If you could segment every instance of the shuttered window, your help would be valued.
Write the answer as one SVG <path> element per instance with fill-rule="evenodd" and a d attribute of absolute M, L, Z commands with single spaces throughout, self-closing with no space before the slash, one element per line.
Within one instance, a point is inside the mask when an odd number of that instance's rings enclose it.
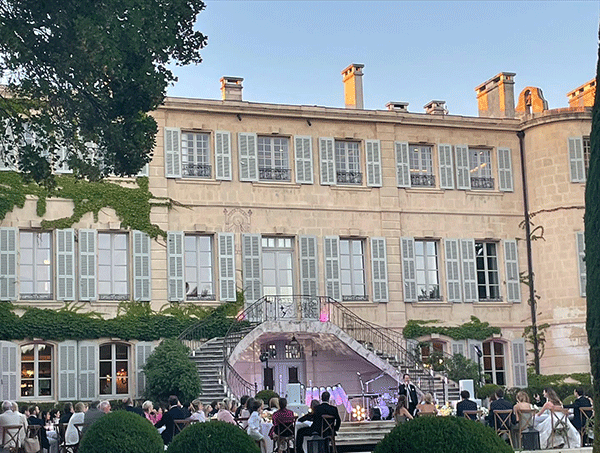
<path fill-rule="evenodd" d="M 447 299 L 450 302 L 461 302 L 462 300 L 461 293 L 462 295 L 462 283 L 460 270 L 459 241 L 458 239 L 444 239 L 444 247 L 446 270 L 446 277 Z"/>
<path fill-rule="evenodd" d="M 402 271 L 404 286 L 404 302 L 417 302 L 417 292 L 415 260 L 415 247 L 413 238 L 401 238 L 402 262 L 403 273 Z"/>
<path fill-rule="evenodd" d="M 79 371 L 79 399 L 84 400 L 91 400 L 96 399 L 99 393 L 98 390 L 98 347 L 96 343 L 90 342 L 79 342 L 79 349 L 78 361 Z"/>
<path fill-rule="evenodd" d="M 324 237 L 325 278 L 326 288 L 326 295 L 338 301 L 342 300 L 341 299 L 340 264 L 339 245 L 340 241 L 338 236 Z"/>
<path fill-rule="evenodd" d="M 0 341 L 0 399 L 5 400 L 16 401 L 18 398 L 18 377 L 17 373 L 18 353 L 17 345 L 11 342 L 4 341 Z"/>
<path fill-rule="evenodd" d="M 521 338 L 513 340 L 512 345 L 513 378 L 513 387 L 522 388 L 528 388 L 527 372 L 526 349 L 525 340 Z"/>
<path fill-rule="evenodd" d="M 300 277 L 301 291 L 303 296 L 318 296 L 318 276 L 317 253 L 317 238 L 313 236 L 299 236 L 300 260 Z"/>
<path fill-rule="evenodd" d="M 19 278 L 20 298 L 23 300 L 51 300 L 53 297 L 52 278 L 52 264 L 53 260 L 52 241 L 52 234 L 48 232 L 19 231 Z"/>
<path fill-rule="evenodd" d="M 240 172 L 240 181 L 258 181 L 258 169 L 257 146 L 257 135 L 253 133 L 238 133 L 238 156 Z"/>
<path fill-rule="evenodd" d="M 438 147 L 439 158 L 440 178 L 440 189 L 454 189 L 454 168 L 453 161 L 452 146 L 448 144 L 439 144 Z"/>
<path fill-rule="evenodd" d="M 303 184 L 313 184 L 313 164 L 312 137 L 308 136 L 295 136 L 294 139 L 295 163 L 296 177 L 296 183 Z"/>
<path fill-rule="evenodd" d="M 388 289 L 387 264 L 387 259 L 386 242 L 385 238 L 371 238 L 371 250 L 372 272 L 373 296 L 373 302 L 389 302 Z"/>
<path fill-rule="evenodd" d="M 182 177 L 189 178 L 212 178 L 212 171 L 210 153 L 210 134 L 206 133 L 181 132 L 181 171 Z"/>
<path fill-rule="evenodd" d="M 461 190 L 470 190 L 471 188 L 470 168 L 469 163 L 469 151 L 468 146 L 464 145 L 455 145 L 455 160 L 456 170 L 457 184 L 457 188 Z"/>
<path fill-rule="evenodd" d="M 243 285 L 247 303 L 251 304 L 258 300 L 262 295 L 261 266 L 261 236 L 258 234 L 242 234 L 243 268 Z"/>
<path fill-rule="evenodd" d="M 18 230 L 15 228 L 0 228 L 0 300 L 8 301 L 16 300 L 17 296 L 17 236 Z"/>
<path fill-rule="evenodd" d="M 511 149 L 507 148 L 498 148 L 497 152 L 498 154 L 498 187 L 500 191 L 513 192 L 513 181 L 512 164 Z"/>
<path fill-rule="evenodd" d="M 129 235 L 126 233 L 104 233 L 100 232 L 98 235 L 98 295 L 100 300 L 128 300 L 132 298 L 129 289 L 129 249 L 128 245 Z"/>
<path fill-rule="evenodd" d="M 215 176 L 217 180 L 232 180 L 231 144 L 231 134 L 227 131 L 215 131 L 215 168 L 216 166 Z"/>
<path fill-rule="evenodd" d="M 133 233 L 133 280 L 134 300 L 143 301 L 151 301 L 151 241 L 149 236 L 143 232 L 135 230 Z"/>
<path fill-rule="evenodd" d="M 258 170 L 259 180 L 264 181 L 291 181 L 291 171 L 289 163 L 289 140 L 285 137 L 271 137 L 259 136 L 257 139 L 257 148 Z"/>
<path fill-rule="evenodd" d="M 220 292 L 219 296 L 221 301 L 235 301 L 236 299 L 235 261 L 235 256 L 234 233 L 219 233 L 218 237 L 219 245 L 219 282 Z"/>
<path fill-rule="evenodd" d="M 186 300 L 215 300 L 213 269 L 213 253 L 212 236 L 202 235 L 185 235 L 184 242 L 185 284 Z"/>
<path fill-rule="evenodd" d="M 324 138 L 322 136 L 319 140 L 320 170 L 321 185 L 335 185 L 337 180 L 336 177 L 336 170 L 334 150 L 334 139 L 328 137 Z"/>
<path fill-rule="evenodd" d="M 171 302 L 180 302 L 184 300 L 185 296 L 184 273 L 183 239 L 183 232 L 179 231 L 171 231 L 167 233 L 167 245 L 168 261 L 167 265 L 168 269 L 168 300 Z"/>
<path fill-rule="evenodd" d="M 148 358 L 153 350 L 153 344 L 150 342 L 139 342 L 135 345 L 136 351 L 136 393 L 140 398 L 144 396 L 144 394 L 146 387 L 146 378 L 145 373 L 143 368 L 145 365 Z"/>
<path fill-rule="evenodd" d="M 371 187 L 382 187 L 381 149 L 380 140 L 365 140 L 367 171 L 367 185 Z"/>
<path fill-rule="evenodd" d="M 181 178 L 181 160 L 180 137 L 180 129 L 176 128 L 164 128 L 164 148 L 165 170 L 165 176 L 168 178 Z"/>
<path fill-rule="evenodd" d="M 86 301 L 92 301 L 96 300 L 96 259 L 97 255 L 96 248 L 96 240 L 97 232 L 93 230 L 80 229 L 78 233 L 79 259 L 79 300 Z"/>
<path fill-rule="evenodd" d="M 408 146 L 408 142 L 395 142 L 396 169 L 397 181 L 397 187 L 411 187 L 410 172 L 410 167 Z"/>
<path fill-rule="evenodd" d="M 58 348 L 58 361 L 59 371 L 58 375 L 59 383 L 59 394 L 58 399 L 62 401 L 69 400 L 73 400 L 77 399 L 77 372 L 78 368 L 77 363 L 77 342 L 72 340 L 59 343 Z"/>
<path fill-rule="evenodd" d="M 475 256 L 475 244 L 473 239 L 462 239 L 460 242 L 460 246 L 462 266 L 462 277 L 464 302 L 474 302 L 478 300 L 478 295 L 477 291 L 478 287 L 477 274 L 477 270 Z M 481 271 L 484 272 L 485 268 Z"/>
<path fill-rule="evenodd" d="M 585 182 L 586 178 L 585 169 L 585 165 L 583 149 L 583 142 L 582 137 L 570 137 L 568 140 L 568 148 L 570 168 L 570 174 L 571 182 Z"/>
<path fill-rule="evenodd" d="M 507 301 L 517 303 L 521 302 L 520 281 L 517 242 L 516 240 L 505 240 L 503 244 L 504 246 L 504 254 L 506 275 L 505 273 L 507 292 Z"/>
<path fill-rule="evenodd" d="M 339 260 L 340 276 L 342 299 L 344 301 L 368 300 L 366 289 L 364 250 L 364 241 L 361 239 L 339 239 Z"/>
<path fill-rule="evenodd" d="M 54 349 L 52 345 L 45 343 L 31 343 L 20 346 L 20 359 L 21 369 L 20 396 L 26 398 L 36 398 L 51 397 L 53 394 L 53 373 Z"/>
<path fill-rule="evenodd" d="M 411 187 L 435 187 L 435 177 L 433 173 L 432 147 L 427 145 L 418 145 L 410 144 L 409 148 Z"/>
<path fill-rule="evenodd" d="M 71 301 L 75 300 L 75 233 L 73 229 L 56 230 L 57 254 L 57 300 L 66 301 Z"/>

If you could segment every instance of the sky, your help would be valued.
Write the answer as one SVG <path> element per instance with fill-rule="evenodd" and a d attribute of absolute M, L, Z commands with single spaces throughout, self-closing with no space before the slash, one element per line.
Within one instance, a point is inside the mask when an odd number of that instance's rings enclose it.
<path fill-rule="evenodd" d="M 567 93 L 595 77 L 598 49 L 598 21 L 600 13 L 600 1 L 521 1 L 503 2 L 481 1 L 281 1 L 205 0 L 206 8 L 198 17 L 196 28 L 208 36 L 208 44 L 202 51 L 203 62 L 198 65 L 172 68 L 179 81 L 167 91 L 169 96 L 220 100 L 220 77 L 225 76 L 244 77 L 243 100 L 252 102 L 335 107 L 344 107 L 343 88 L 341 71 L 352 63 L 363 64 L 364 108 L 369 109 L 385 109 L 385 104 L 391 101 L 409 102 L 409 112 L 424 113 L 423 106 L 431 100 L 444 100 L 451 115 L 478 116 L 475 87 L 503 71 L 515 73 L 515 102 L 520 92 L 528 85 L 541 88 L 550 108 L 568 107 Z"/>

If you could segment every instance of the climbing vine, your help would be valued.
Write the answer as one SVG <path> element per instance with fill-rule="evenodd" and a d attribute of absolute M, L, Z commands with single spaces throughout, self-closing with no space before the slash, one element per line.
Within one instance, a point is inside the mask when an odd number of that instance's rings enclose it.
<path fill-rule="evenodd" d="M 415 339 L 426 335 L 437 334 L 444 335 L 456 340 L 474 339 L 475 340 L 484 340 L 490 337 L 494 334 L 501 334 L 501 328 L 490 326 L 488 322 L 481 322 L 476 316 L 471 316 L 470 321 L 458 326 L 452 327 L 431 325 L 440 321 L 438 320 L 409 320 L 403 330 L 403 336 L 408 339 Z"/>
<path fill-rule="evenodd" d="M 102 208 L 113 208 L 120 220 L 122 227 L 146 232 L 150 237 L 155 238 L 160 235 L 166 238 L 166 232 L 150 221 L 150 213 L 153 205 L 161 205 L 171 207 L 174 203 L 171 199 L 154 197 L 149 190 L 148 178 L 144 177 L 137 178 L 137 187 L 128 188 L 105 180 L 91 182 L 76 178 L 70 175 L 62 175 L 56 176 L 56 184 L 50 188 L 46 188 L 31 182 L 26 184 L 20 174 L 15 172 L 0 172 L 0 222 L 4 219 L 7 214 L 16 208 L 23 208 L 28 194 L 37 197 L 36 213 L 40 218 L 46 214 L 47 198 L 58 198 L 69 199 L 74 203 L 73 212 L 70 216 L 52 220 L 42 220 L 41 224 L 44 229 L 68 228 L 79 221 L 87 213 L 93 213 L 95 221 L 98 221 L 98 214 Z"/>

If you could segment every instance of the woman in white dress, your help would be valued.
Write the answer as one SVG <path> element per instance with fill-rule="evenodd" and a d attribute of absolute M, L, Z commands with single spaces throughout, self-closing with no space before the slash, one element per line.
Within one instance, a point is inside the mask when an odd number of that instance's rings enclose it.
<path fill-rule="evenodd" d="M 84 417 L 87 410 L 87 405 L 82 402 L 77 402 L 74 407 L 74 413 L 69 420 L 68 425 L 65 432 L 65 445 L 75 445 L 79 443 L 79 431 L 75 425 L 76 424 L 84 423 Z"/>
<path fill-rule="evenodd" d="M 566 415 L 562 413 L 556 413 L 554 420 L 550 411 L 563 408 L 562 403 L 553 389 L 549 388 L 544 390 L 544 396 L 547 400 L 536 416 L 537 418 L 547 412 L 547 417 L 541 421 L 537 427 L 540 433 L 540 445 L 542 449 L 548 449 L 557 447 L 562 445 L 567 446 L 567 442 L 570 448 L 580 448 L 581 441 L 580 436 L 576 429 L 571 423 Z M 567 428 L 566 439 L 563 433 L 557 432 L 551 443 L 552 421 L 556 425 L 560 422 L 565 421 Z M 558 422 L 556 417 L 560 420 Z"/>
<path fill-rule="evenodd" d="M 258 443 L 262 453 L 267 453 L 266 441 L 261 433 L 261 422 L 260 413 L 262 410 L 263 402 L 259 399 L 252 402 L 250 409 L 250 416 L 248 420 L 247 432 L 250 437 Z"/>

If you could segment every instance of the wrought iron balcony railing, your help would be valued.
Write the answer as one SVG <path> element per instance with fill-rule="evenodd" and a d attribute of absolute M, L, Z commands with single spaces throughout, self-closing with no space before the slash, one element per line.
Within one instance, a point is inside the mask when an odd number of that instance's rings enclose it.
<path fill-rule="evenodd" d="M 337 171 L 337 183 L 342 184 L 351 184 L 362 185 L 362 173 L 353 171 Z"/>
<path fill-rule="evenodd" d="M 266 167 L 259 167 L 259 179 L 262 180 L 288 181 L 291 181 L 291 170 L 288 168 Z"/>
<path fill-rule="evenodd" d="M 471 177 L 471 189 L 494 189 L 494 178 L 488 177 Z"/>
<path fill-rule="evenodd" d="M 435 187 L 435 175 L 419 174 L 411 174 L 411 186 L 418 186 Z"/>
<path fill-rule="evenodd" d="M 182 176 L 187 177 L 210 178 L 212 173 L 211 172 L 211 164 L 201 164 L 187 163 L 182 165 Z"/>

